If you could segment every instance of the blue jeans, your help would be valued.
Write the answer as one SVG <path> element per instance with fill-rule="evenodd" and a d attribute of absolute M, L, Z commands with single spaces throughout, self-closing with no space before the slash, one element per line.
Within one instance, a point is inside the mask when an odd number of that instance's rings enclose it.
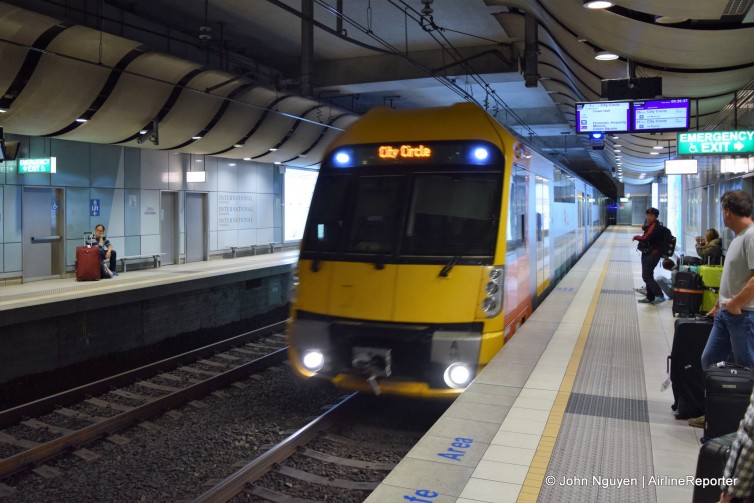
<path fill-rule="evenodd" d="M 672 282 L 670 278 L 663 276 L 659 276 L 654 279 L 666 297 L 670 299 L 674 299 L 674 290 Z"/>
<path fill-rule="evenodd" d="M 657 283 L 654 277 L 654 271 L 658 264 L 661 258 L 660 254 L 656 254 L 650 252 L 641 254 L 642 278 L 645 283 L 647 291 L 646 298 L 653 301 L 656 297 L 661 297 L 663 293 L 660 287 Z"/>
<path fill-rule="evenodd" d="M 754 369 L 754 311 L 743 312 L 739 315 L 734 315 L 725 310 L 721 310 L 716 314 L 710 336 L 701 357 L 702 368 L 706 370 L 709 366 L 721 361 L 729 361 Z"/>

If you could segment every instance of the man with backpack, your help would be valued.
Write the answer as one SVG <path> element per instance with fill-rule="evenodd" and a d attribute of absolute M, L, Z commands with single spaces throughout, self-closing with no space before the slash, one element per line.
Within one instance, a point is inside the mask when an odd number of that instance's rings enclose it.
<path fill-rule="evenodd" d="M 658 264 L 662 256 L 663 250 L 663 236 L 662 225 L 658 220 L 659 210 L 651 207 L 646 210 L 646 223 L 643 227 L 644 231 L 643 235 L 635 235 L 632 239 L 639 242 L 637 248 L 641 252 L 642 278 L 646 286 L 646 297 L 638 300 L 638 303 L 649 303 L 656 304 L 664 301 L 665 298 L 661 289 L 654 277 L 654 271 Z"/>

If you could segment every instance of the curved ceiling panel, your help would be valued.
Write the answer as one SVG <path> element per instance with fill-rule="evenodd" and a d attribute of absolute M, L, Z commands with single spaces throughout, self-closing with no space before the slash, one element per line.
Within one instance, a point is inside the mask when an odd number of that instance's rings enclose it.
<path fill-rule="evenodd" d="M 7 112 L 0 115 L 0 124 L 10 133 L 38 136 L 44 135 L 95 143 L 114 143 L 148 149 L 167 149 L 196 154 L 211 154 L 234 158 L 255 157 L 264 162 L 295 160 L 297 165 L 310 165 L 320 162 L 315 156 L 324 147 L 320 145 L 339 132 L 338 126 L 329 126 L 337 117 L 356 116 L 316 101 L 263 88 L 246 79 L 225 72 L 203 69 L 198 64 L 157 52 L 143 52 L 139 43 L 82 26 L 65 27 L 55 20 L 0 2 L 0 56 L 3 62 L 0 89 L 6 96 Z M 158 142 L 146 141 L 151 135 L 156 120 Z M 16 86 L 21 92 L 12 92 Z"/>
<path fill-rule="evenodd" d="M 144 53 L 133 61 L 120 76 L 116 85 L 106 100 L 87 123 L 60 138 L 97 143 L 117 143 L 137 133 L 151 122 L 166 103 L 176 85 L 184 75 L 198 68 L 198 65 L 159 53 Z"/>

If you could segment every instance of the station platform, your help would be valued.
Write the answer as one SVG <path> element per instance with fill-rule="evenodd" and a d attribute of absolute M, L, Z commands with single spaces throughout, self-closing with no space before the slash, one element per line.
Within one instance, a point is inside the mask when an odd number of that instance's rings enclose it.
<path fill-rule="evenodd" d="M 640 256 L 631 238 L 637 227 L 609 227 L 477 378 L 368 498 L 367 502 L 406 501 L 440 503 L 567 502 L 689 502 L 694 489 L 686 477 L 693 476 L 703 430 L 690 427 L 686 420 L 676 420 L 671 409 L 673 398 L 671 388 L 661 391 L 673 336 L 672 300 L 657 304 L 638 304 L 634 287 L 642 286 Z"/>
<path fill-rule="evenodd" d="M 57 369 L 107 354 L 149 345 L 167 338 L 204 329 L 219 328 L 244 321 L 286 305 L 289 301 L 292 265 L 298 261 L 298 248 L 263 254 L 217 259 L 129 271 L 112 278 L 79 283 L 72 277 L 0 286 L 0 380 L 0 384 L 16 378 Z"/>

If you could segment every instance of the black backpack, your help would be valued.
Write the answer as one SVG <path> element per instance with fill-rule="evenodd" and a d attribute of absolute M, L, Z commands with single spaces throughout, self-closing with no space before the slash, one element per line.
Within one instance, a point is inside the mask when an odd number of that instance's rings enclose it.
<path fill-rule="evenodd" d="M 659 247 L 661 251 L 661 256 L 664 258 L 672 258 L 674 254 L 676 245 L 676 239 L 673 235 L 669 228 L 665 227 L 662 223 L 658 222 L 660 226 L 659 231 Z"/>

